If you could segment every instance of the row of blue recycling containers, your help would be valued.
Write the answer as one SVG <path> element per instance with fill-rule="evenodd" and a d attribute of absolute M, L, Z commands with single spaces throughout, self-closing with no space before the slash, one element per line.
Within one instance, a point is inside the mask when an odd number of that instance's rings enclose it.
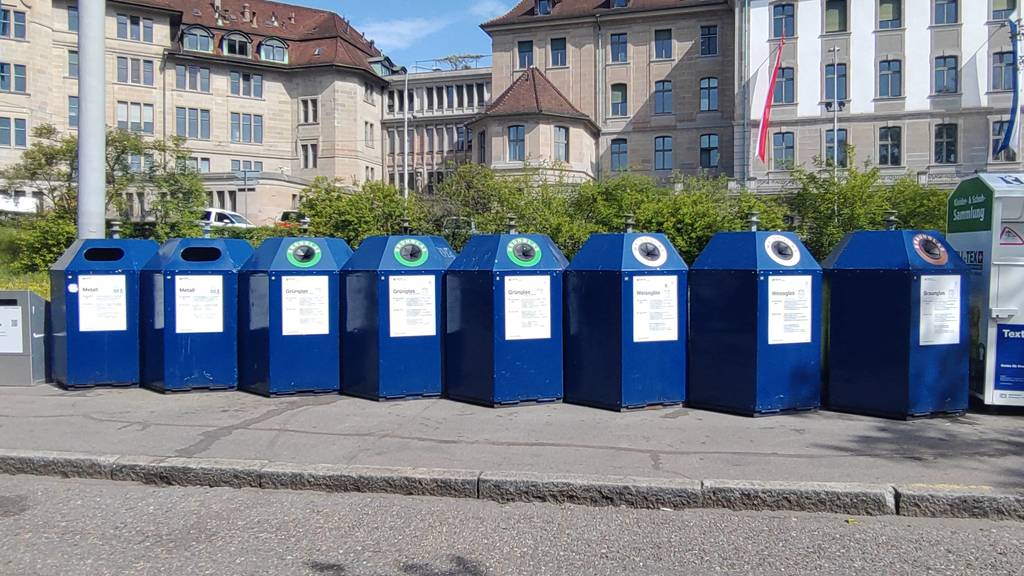
<path fill-rule="evenodd" d="M 512 233 L 474 236 L 458 256 L 442 238 L 427 236 L 371 237 L 354 252 L 340 239 L 275 237 L 254 251 L 244 240 L 178 239 L 162 245 L 139 240 L 89 240 L 76 242 L 52 268 L 55 380 L 65 387 L 138 384 L 161 391 L 240 388 L 266 395 L 338 392 L 375 399 L 437 396 L 486 405 L 565 401 L 616 410 L 675 404 L 753 415 L 828 408 L 842 411 L 901 418 L 962 412 L 968 407 L 967 267 L 939 233 L 926 231 L 865 231 L 848 235 L 821 267 L 793 233 L 752 231 L 717 234 L 689 269 L 664 234 L 594 234 L 570 264 L 548 236 Z"/>

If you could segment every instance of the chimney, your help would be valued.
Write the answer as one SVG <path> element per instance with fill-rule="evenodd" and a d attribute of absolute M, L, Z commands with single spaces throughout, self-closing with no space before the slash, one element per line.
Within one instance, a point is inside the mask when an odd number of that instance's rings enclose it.
<path fill-rule="evenodd" d="M 243 3 L 242 18 L 243 22 L 249 22 L 251 17 L 250 7 L 250 3 Z"/>
<path fill-rule="evenodd" d="M 291 12 L 288 17 L 288 19 L 289 23 L 294 24 L 295 22 L 295 13 L 293 12 Z"/>
<path fill-rule="evenodd" d="M 221 0 L 214 0 L 214 6 L 215 12 L 220 13 L 222 8 L 221 4 Z"/>

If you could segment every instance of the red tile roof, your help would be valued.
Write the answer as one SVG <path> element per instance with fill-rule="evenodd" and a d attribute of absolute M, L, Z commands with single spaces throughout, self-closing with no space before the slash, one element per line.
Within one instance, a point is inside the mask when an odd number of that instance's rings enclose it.
<path fill-rule="evenodd" d="M 346 20 L 333 12 L 266 0 L 220 0 L 220 18 L 212 0 L 120 0 L 120 3 L 141 5 L 180 13 L 182 28 L 194 25 L 202 26 L 214 33 L 214 54 L 220 56 L 220 40 L 227 33 L 242 32 L 253 40 L 253 61 L 258 62 L 259 43 L 264 39 L 274 37 L 287 42 L 289 50 L 289 66 L 332 64 L 373 71 L 369 61 L 382 55 L 378 49 Z M 246 5 L 250 16 L 245 18 Z M 313 55 L 319 47 L 320 55 Z"/>
<path fill-rule="evenodd" d="M 721 5 L 726 6 L 727 0 L 628 0 L 627 6 L 622 8 L 611 8 L 611 0 L 553 0 L 550 14 L 542 16 L 536 14 L 536 0 L 522 0 L 506 14 L 481 25 L 485 29 L 494 26 L 530 22 L 539 23 L 546 19 L 556 19 L 571 18 L 618 13 L 640 12 L 665 9 Z"/>
<path fill-rule="evenodd" d="M 486 108 L 486 115 L 551 114 L 570 117 L 589 118 L 586 114 L 579 111 L 551 82 L 538 68 L 531 67 L 521 75 L 499 96 Z"/>

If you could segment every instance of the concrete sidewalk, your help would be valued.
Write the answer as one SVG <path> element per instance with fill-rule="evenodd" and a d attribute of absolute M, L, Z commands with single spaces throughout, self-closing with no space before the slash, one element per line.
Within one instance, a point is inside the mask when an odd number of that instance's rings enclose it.
<path fill-rule="evenodd" d="M 194 459 L 228 459 L 277 464 L 312 464 L 471 471 L 479 475 L 526 472 L 526 478 L 573 478 L 577 475 L 692 481 L 704 486 L 717 486 L 714 480 L 856 483 L 886 486 L 920 484 L 950 487 L 987 486 L 1002 494 L 1024 488 L 1024 417 L 971 414 L 961 418 L 901 422 L 823 412 L 754 419 L 681 408 L 621 414 L 562 404 L 491 409 L 439 400 L 379 403 L 339 396 L 267 399 L 239 392 L 204 393 L 166 396 L 139 389 L 68 392 L 48 386 L 0 389 L 0 449 L 27 451 L 60 451 L 99 455 Z M 736 488 L 717 483 L 719 495 Z"/>

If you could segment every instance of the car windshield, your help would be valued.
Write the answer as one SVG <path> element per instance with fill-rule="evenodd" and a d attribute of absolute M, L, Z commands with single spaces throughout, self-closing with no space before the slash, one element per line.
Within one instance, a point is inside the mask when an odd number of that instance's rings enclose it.
<path fill-rule="evenodd" d="M 251 225 L 253 224 L 242 215 L 234 213 L 228 214 L 233 220 L 236 224 Z"/>

